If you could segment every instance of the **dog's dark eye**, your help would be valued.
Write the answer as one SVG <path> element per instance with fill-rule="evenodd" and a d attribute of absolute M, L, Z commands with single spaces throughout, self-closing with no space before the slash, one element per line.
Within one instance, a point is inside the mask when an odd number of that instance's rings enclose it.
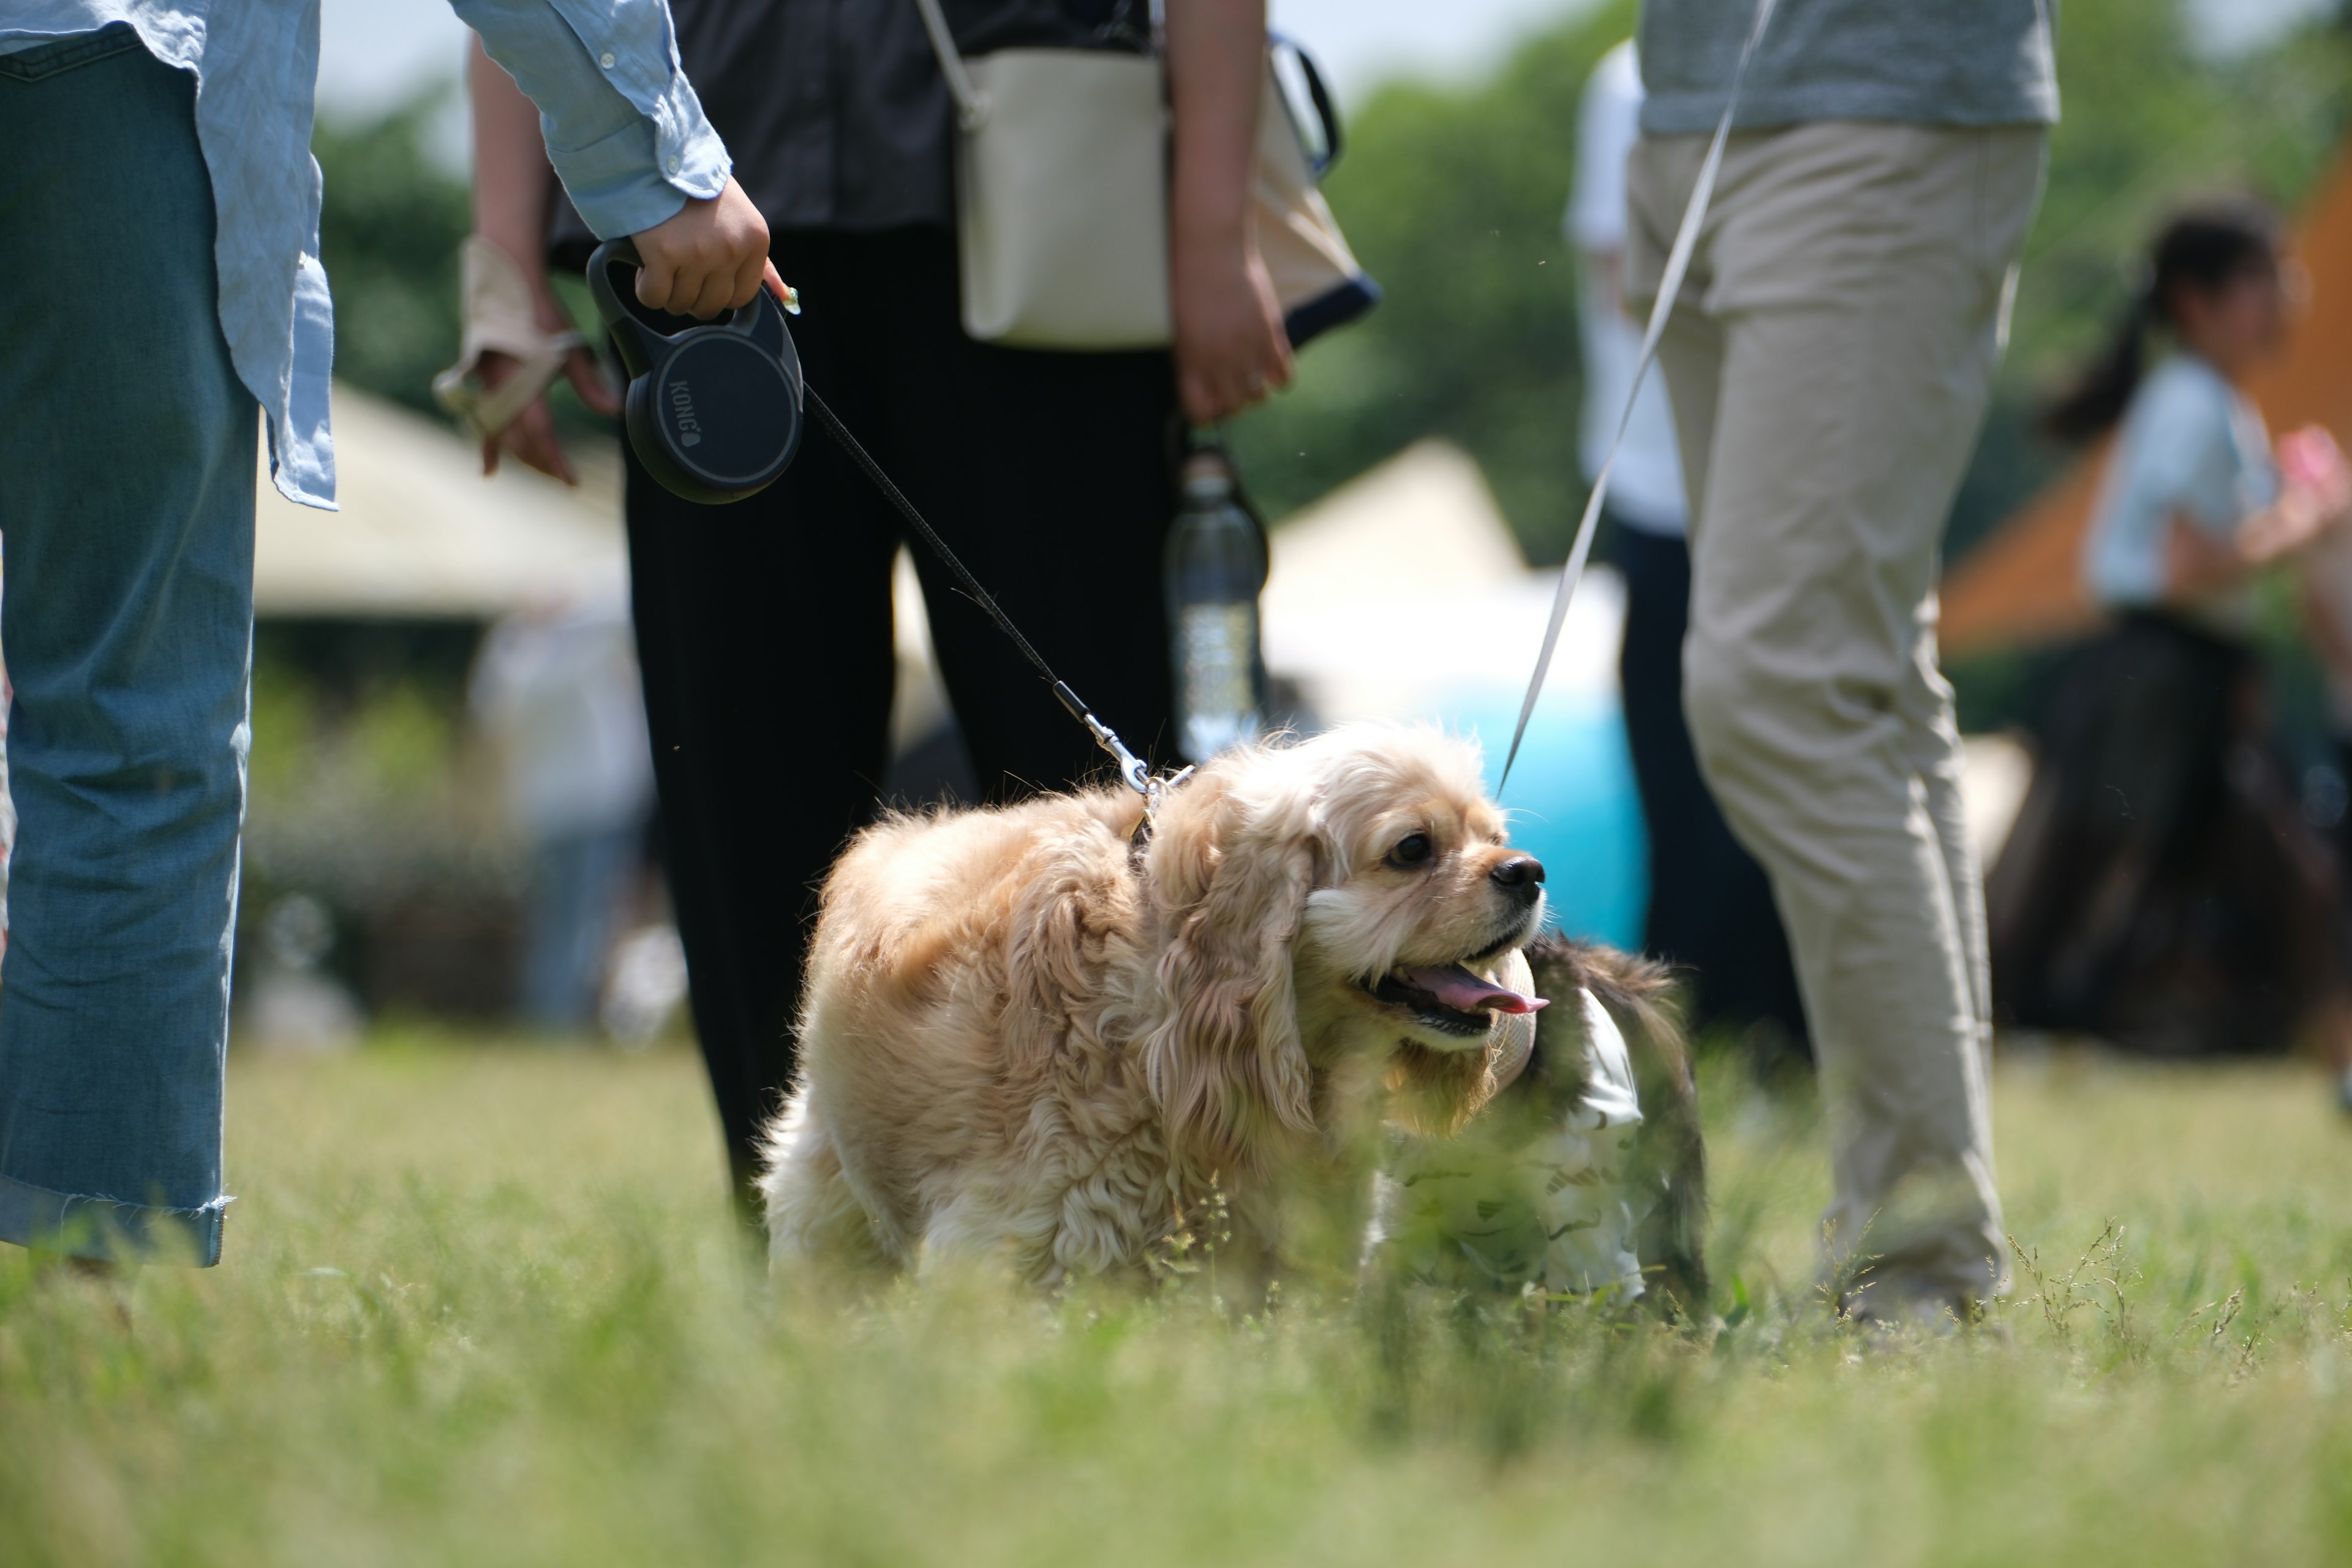
<path fill-rule="evenodd" d="M 1391 864 L 1398 867 L 1411 867 L 1419 865 L 1427 860 L 1432 852 L 1432 845 L 1427 834 L 1413 833 L 1401 839 L 1392 849 L 1389 858 Z"/>

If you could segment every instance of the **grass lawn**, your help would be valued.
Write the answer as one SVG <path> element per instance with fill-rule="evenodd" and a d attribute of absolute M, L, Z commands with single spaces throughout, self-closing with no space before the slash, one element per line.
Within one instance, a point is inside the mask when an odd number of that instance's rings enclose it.
<path fill-rule="evenodd" d="M 1733 1323 L 1713 1346 L 1582 1312 L 1429 1300 L 1375 1323 L 1343 1296 L 1298 1288 L 1257 1319 L 1222 1312 L 1203 1274 L 1151 1300 L 1087 1292 L 1051 1305 L 951 1284 L 854 1310 L 769 1300 L 749 1283 L 719 1211 L 717 1145 L 696 1061 L 390 1040 L 340 1060 L 236 1060 L 230 1087 L 231 1228 L 223 1268 L 143 1275 L 127 1330 L 101 1298 L 0 1247 L 0 1564 L 828 1563 L 2286 1563 L 2352 1562 L 2352 1134 L 2305 1069 L 2146 1071 L 2063 1058 L 2006 1063 L 1999 1078 L 2000 1152 L 2012 1230 L 2041 1259 L 1986 1336 L 1869 1350 L 1832 1327 L 1811 1289 L 1811 1226 L 1825 1185 L 1820 1131 L 1807 1096 L 1773 1100 L 1721 1070 L 1706 1080 L 1717 1173 L 1717 1307 Z"/>

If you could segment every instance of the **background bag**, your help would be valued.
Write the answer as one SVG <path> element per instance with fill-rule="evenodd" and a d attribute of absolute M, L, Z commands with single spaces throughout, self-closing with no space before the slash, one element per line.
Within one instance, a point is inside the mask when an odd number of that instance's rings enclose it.
<path fill-rule="evenodd" d="M 917 0 L 958 111 L 957 200 L 963 327 L 973 339 L 1020 347 L 1096 351 L 1165 347 L 1171 341 L 1168 258 L 1169 118 L 1162 65 L 1157 56 L 1114 48 L 1013 48 L 965 59 L 957 49 L 937 0 Z M 1261 116 L 1255 197 L 1259 244 L 1296 344 L 1370 308 L 1380 293 L 1356 264 L 1314 182 L 1338 147 L 1336 119 L 1318 75 L 1298 56 L 1323 126 L 1325 156 L 1311 161 L 1270 61 Z"/>

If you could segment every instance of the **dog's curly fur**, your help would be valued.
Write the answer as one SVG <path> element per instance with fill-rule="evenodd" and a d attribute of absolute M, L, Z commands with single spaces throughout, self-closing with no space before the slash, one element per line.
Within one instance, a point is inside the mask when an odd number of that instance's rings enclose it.
<path fill-rule="evenodd" d="M 1489 876 L 1508 858 L 1501 813 L 1483 795 L 1475 749 L 1426 731 L 1357 728 L 1220 756 L 1165 802 L 1139 864 L 1129 855 L 1140 803 L 1107 788 L 1002 809 L 892 818 L 859 837 L 828 879 L 809 963 L 797 1084 L 767 1135 L 764 1182 L 772 1254 L 780 1266 L 815 1256 L 898 1268 L 941 1257 L 995 1258 L 1034 1282 L 1135 1268 L 1213 1184 L 1247 1246 L 1273 1247 L 1273 1188 L 1284 1169 L 1327 1155 L 1353 1084 L 1379 1082 L 1383 1113 L 1433 1131 L 1457 1129 L 1492 1092 L 1493 1031 L 1462 1029 L 1379 998 L 1370 987 L 1399 965 L 1493 964 L 1529 942 L 1542 906 Z"/>

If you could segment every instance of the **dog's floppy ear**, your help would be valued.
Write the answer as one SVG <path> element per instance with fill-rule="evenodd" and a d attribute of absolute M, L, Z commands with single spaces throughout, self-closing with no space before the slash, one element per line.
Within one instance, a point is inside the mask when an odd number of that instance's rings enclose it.
<path fill-rule="evenodd" d="M 1148 1082 L 1165 1121 L 1172 1156 L 1196 1181 L 1223 1171 L 1229 1179 L 1262 1163 L 1275 1133 L 1312 1131 L 1310 1073 L 1297 1028 L 1291 950 L 1314 875 L 1315 824 L 1310 798 L 1236 791 L 1234 779 L 1211 773 L 1177 795 L 1160 817 L 1147 868 L 1167 940 L 1158 970 L 1168 1011 L 1145 1042 Z"/>

